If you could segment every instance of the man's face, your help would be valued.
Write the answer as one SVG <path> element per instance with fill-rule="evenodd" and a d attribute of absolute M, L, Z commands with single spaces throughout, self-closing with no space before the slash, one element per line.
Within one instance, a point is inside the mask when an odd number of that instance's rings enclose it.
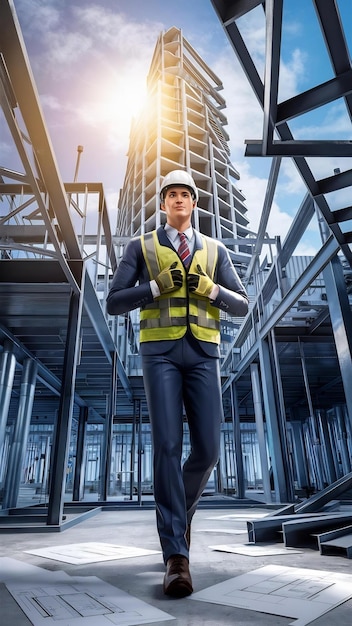
<path fill-rule="evenodd" d="M 196 202 L 192 198 L 191 191 L 186 187 L 178 186 L 174 186 L 168 188 L 161 206 L 163 210 L 165 210 L 167 217 L 167 222 L 172 226 L 178 228 L 179 223 L 185 225 L 186 223 L 190 224 L 191 216 L 194 206 L 195 208 Z"/>

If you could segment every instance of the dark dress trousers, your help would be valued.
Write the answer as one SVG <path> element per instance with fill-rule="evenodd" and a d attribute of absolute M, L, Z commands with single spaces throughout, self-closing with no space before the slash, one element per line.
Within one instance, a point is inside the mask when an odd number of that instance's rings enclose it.
<path fill-rule="evenodd" d="M 220 424 L 223 418 L 219 361 L 219 348 L 215 343 L 196 340 L 188 330 L 182 339 L 144 342 L 140 345 L 144 383 L 151 425 L 154 454 L 154 495 L 156 504 L 157 526 L 165 563 L 172 554 L 182 554 L 188 558 L 189 548 L 185 539 L 185 534 L 210 475 L 218 459 L 220 439 Z M 128 244 L 119 266 L 114 275 L 107 301 L 107 312 L 112 315 L 117 315 L 145 305 L 154 301 L 150 286 L 150 280 L 142 250 L 140 238 L 134 238 Z M 233 266 L 226 248 L 219 242 L 217 263 L 213 280 L 221 288 L 213 306 L 237 316 L 246 315 L 248 308 L 247 294 Z M 187 459 L 182 459 L 184 409 L 186 414 L 189 427 L 191 448 Z M 162 226 L 157 231 L 159 244 L 173 248 Z M 202 248 L 202 241 L 198 232 L 194 230 L 195 240 L 194 250 Z"/>

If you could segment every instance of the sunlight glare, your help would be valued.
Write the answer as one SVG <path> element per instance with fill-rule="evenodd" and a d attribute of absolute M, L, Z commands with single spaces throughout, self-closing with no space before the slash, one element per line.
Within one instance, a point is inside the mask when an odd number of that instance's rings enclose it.
<path fill-rule="evenodd" d="M 94 92 L 90 92 L 85 101 L 80 108 L 80 115 L 86 124 L 92 127 L 99 128 L 104 132 L 108 131 L 119 137 L 120 142 L 126 140 L 129 135 L 132 119 L 138 115 L 143 107 L 146 99 L 146 86 L 145 75 L 142 76 L 140 71 L 129 71 L 125 70 L 114 76 L 113 82 L 110 75 L 109 81 L 104 77 L 99 81 L 95 81 L 94 88 Z"/>

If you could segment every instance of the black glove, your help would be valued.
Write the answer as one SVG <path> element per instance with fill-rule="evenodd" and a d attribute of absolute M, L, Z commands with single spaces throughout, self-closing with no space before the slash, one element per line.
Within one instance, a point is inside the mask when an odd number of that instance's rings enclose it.
<path fill-rule="evenodd" d="M 209 297 L 215 284 L 212 280 L 204 271 L 198 263 L 197 268 L 197 274 L 188 274 L 188 283 L 189 291 L 196 295 L 200 296 Z"/>
<path fill-rule="evenodd" d="M 182 273 L 180 269 L 176 269 L 178 262 L 176 261 L 168 268 L 166 268 L 159 273 L 155 280 L 156 280 L 160 293 L 160 295 L 172 292 L 180 288 L 183 282 Z"/>

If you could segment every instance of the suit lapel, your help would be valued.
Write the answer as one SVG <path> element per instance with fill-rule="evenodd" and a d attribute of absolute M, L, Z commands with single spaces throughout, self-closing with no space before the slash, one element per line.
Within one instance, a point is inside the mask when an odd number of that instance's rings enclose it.
<path fill-rule="evenodd" d="M 157 234 L 159 242 L 162 245 L 172 249 L 173 251 L 174 249 L 170 241 L 165 232 L 164 228 L 162 226 L 157 229 Z"/>

